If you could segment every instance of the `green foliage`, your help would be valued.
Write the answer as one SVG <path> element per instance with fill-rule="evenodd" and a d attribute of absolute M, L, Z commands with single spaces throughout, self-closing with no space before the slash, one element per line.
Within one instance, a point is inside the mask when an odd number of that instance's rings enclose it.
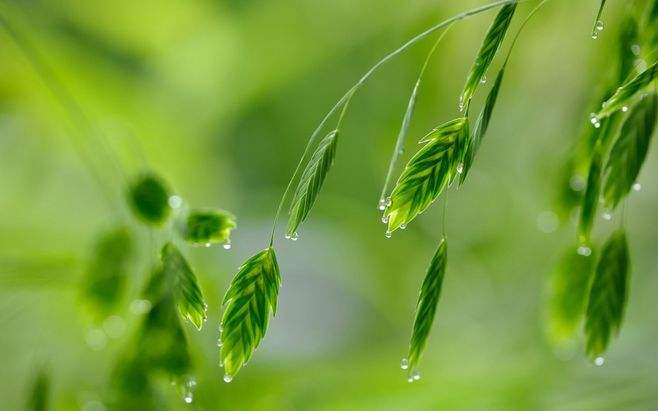
<path fill-rule="evenodd" d="M 587 354 L 592 358 L 598 357 L 605 353 L 609 343 L 611 335 L 618 332 L 621 326 L 626 303 L 629 271 L 629 260 L 628 249 L 625 232 L 621 229 L 612 234 L 602 249 L 600 258 L 597 265 L 589 296 L 589 301 L 587 306 L 585 330 L 587 342 L 586 347 Z"/>
<path fill-rule="evenodd" d="M 416 313 L 411 340 L 409 345 L 408 364 L 409 370 L 413 373 L 419 363 L 426 345 L 435 315 L 441 292 L 442 285 L 445 274 L 447 261 L 447 242 L 444 237 L 441 241 L 429 267 L 421 288 L 417 304 Z"/>
<path fill-rule="evenodd" d="M 460 106 L 467 109 L 477 88 L 485 77 L 486 73 L 503 41 L 515 12 L 518 3 L 514 2 L 502 7 L 488 31 L 482 44 L 469 75 L 460 100 Z"/>
<path fill-rule="evenodd" d="M 163 248 L 161 252 L 161 260 L 162 264 L 159 269 L 160 273 L 156 273 L 154 278 L 161 276 L 162 280 L 151 280 L 149 288 L 150 298 L 166 298 L 170 295 L 182 316 L 193 324 L 197 329 L 201 329 L 206 319 L 206 311 L 207 307 L 195 275 L 184 257 L 173 243 L 167 243 Z"/>
<path fill-rule="evenodd" d="M 493 86 L 488 95 L 484 106 L 476 122 L 472 136 L 467 146 L 463 162 L 463 170 L 460 176 L 460 184 L 463 184 L 473 164 L 475 156 L 477 153 L 488 128 L 502 83 L 505 68 L 504 67 L 499 71 Z"/>
<path fill-rule="evenodd" d="M 549 305 L 549 334 L 556 343 L 574 339 L 578 328 L 583 317 L 595 264 L 594 252 L 587 256 L 579 254 L 576 247 L 570 247 L 562 257 L 552 276 L 551 281 Z"/>
<path fill-rule="evenodd" d="M 31 386 L 26 407 L 26 411 L 46 411 L 51 408 L 49 406 L 50 386 L 50 378 L 48 374 L 45 370 L 40 370 L 35 376 Z"/>
<path fill-rule="evenodd" d="M 128 267 L 131 259 L 135 254 L 133 238 L 129 230 L 123 226 L 103 234 L 99 239 L 96 245 L 84 279 L 83 288 L 83 297 L 91 306 L 97 315 L 102 319 L 109 315 L 116 306 L 120 299 L 124 290 L 128 276 Z"/>
<path fill-rule="evenodd" d="M 641 91 L 651 84 L 655 80 L 658 75 L 658 61 L 638 75 L 617 89 L 617 90 L 613 96 L 603 103 L 603 107 L 596 116 L 600 119 L 604 118 L 625 107 L 631 104 L 631 100 Z"/>
<path fill-rule="evenodd" d="M 290 215 L 287 232 L 289 236 L 295 236 L 298 227 L 307 217 L 316 200 L 323 183 L 332 165 L 335 158 L 338 135 L 338 130 L 333 130 L 322 140 L 310 159 L 302 175 L 296 190 L 291 204 Z"/>
<path fill-rule="evenodd" d="M 639 101 L 632 109 L 625 121 L 619 135 L 612 148 L 605 170 L 606 180 L 604 190 L 605 205 L 611 209 L 616 207 L 621 199 L 628 194 L 636 180 L 646 157 L 650 142 L 655 129 L 658 106 L 658 97 L 656 93 L 652 92 Z"/>
<path fill-rule="evenodd" d="M 588 174 L 585 194 L 582 199 L 580 218 L 578 228 L 579 241 L 583 244 L 588 244 L 590 239 L 591 232 L 596 215 L 600 196 L 602 181 L 603 155 L 603 145 L 599 142 L 591 160 L 590 167 Z"/>
<path fill-rule="evenodd" d="M 157 176 L 153 174 L 144 174 L 136 179 L 130 187 L 129 192 L 129 203 L 135 215 L 145 223 L 156 226 L 163 224 L 169 216 L 171 210 L 168 203 L 169 191 L 164 182 Z"/>
<path fill-rule="evenodd" d="M 230 243 L 230 237 L 231 231 L 237 227 L 234 216 L 222 210 L 193 210 L 188 214 L 184 224 L 180 228 L 181 234 L 185 240 L 195 245 L 205 245 L 221 243 Z"/>
<path fill-rule="evenodd" d="M 251 357 L 265 335 L 269 321 L 270 315 L 275 315 L 277 306 L 278 294 L 281 283 L 280 273 L 274 250 L 270 247 L 249 258 L 242 266 L 233 279 L 223 300 L 224 310 L 221 325 L 220 346 L 220 358 L 225 370 L 224 381 L 229 382 Z"/>
<path fill-rule="evenodd" d="M 464 153 L 464 149 L 469 133 L 468 119 L 463 117 L 448 122 L 434 129 L 422 139 L 420 143 L 427 143 L 410 160 L 397 182 L 390 199 L 390 204 L 384 212 L 384 218 L 388 225 L 388 231 L 392 232 L 401 227 L 405 226 L 428 207 L 441 193 L 446 186 L 451 183 L 459 168 Z"/>

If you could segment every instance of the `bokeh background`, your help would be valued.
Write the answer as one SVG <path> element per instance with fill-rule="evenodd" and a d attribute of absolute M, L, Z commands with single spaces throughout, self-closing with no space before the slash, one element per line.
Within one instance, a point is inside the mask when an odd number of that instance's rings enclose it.
<path fill-rule="evenodd" d="M 184 251 L 199 278 L 209 305 L 209 321 L 201 333 L 186 325 L 198 381 L 194 402 L 187 406 L 165 380 L 159 387 L 171 409 L 228 410 L 649 410 L 658 407 L 658 326 L 657 189 L 658 153 L 653 149 L 641 175 L 642 190 L 626 204 L 632 263 L 631 296 L 622 333 L 613 343 L 602 368 L 585 359 L 582 341 L 556 350 L 546 332 L 547 283 L 558 257 L 575 239 L 573 220 L 558 225 L 554 203 L 561 171 L 614 59 L 615 33 L 627 2 L 609 2 L 599 40 L 590 37 L 598 1 L 551 1 L 527 28 L 515 49 L 489 132 L 467 185 L 448 194 L 449 264 L 437 318 L 421 368 L 422 380 L 410 385 L 398 366 L 407 349 L 418 289 L 442 232 L 440 202 L 403 231 L 386 240 L 376 204 L 408 96 L 432 40 L 424 41 L 385 67 L 357 94 L 346 117 L 335 165 L 298 242 L 285 241 L 279 231 L 276 245 L 283 278 L 279 311 L 255 357 L 230 384 L 222 383 L 216 344 L 221 297 L 240 263 L 266 245 L 277 202 L 311 131 L 329 108 L 375 61 L 419 31 L 482 1 L 379 0 L 240 0 L 117 0 L 3 1 L 0 10 L 53 71 L 41 73 L 3 27 L 0 31 L 0 396 L 2 410 L 23 409 L 36 373 L 45 368 L 50 376 L 52 409 L 104 410 L 103 396 L 118 358 L 140 317 L 130 310 L 166 232 L 151 234 L 131 218 L 124 201 L 125 182 L 145 169 L 156 170 L 190 204 L 225 208 L 239 217 L 232 250 L 184 247 Z M 131 283 L 118 320 L 100 330 L 93 328 L 80 301 L 80 283 L 97 234 L 119 222 L 129 223 L 139 235 L 140 257 L 133 265 Z M 448 34 L 428 69 L 403 161 L 415 151 L 414 141 L 432 127 L 457 115 L 458 93 L 494 12 L 461 22 Z M 596 236 L 601 240 L 618 222 L 599 221 Z M 521 3 L 512 31 L 534 3 Z M 71 104 L 78 104 L 85 117 L 71 116 Z M 103 190 L 88 170 L 98 170 Z"/>

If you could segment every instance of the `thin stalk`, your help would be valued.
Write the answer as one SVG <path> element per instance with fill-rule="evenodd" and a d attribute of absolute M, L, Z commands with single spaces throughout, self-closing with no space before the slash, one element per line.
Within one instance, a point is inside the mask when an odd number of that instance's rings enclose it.
<path fill-rule="evenodd" d="M 438 30 L 447 26 L 453 23 L 504 5 L 515 2 L 517 0 L 499 0 L 477 8 L 458 14 L 431 27 L 417 35 L 381 59 L 366 72 L 355 85 L 350 88 L 334 105 L 324 117 L 309 138 L 308 142 L 279 202 L 274 219 L 270 240 L 270 248 L 273 244 L 274 236 L 280 215 L 291 188 L 298 175 L 301 168 L 308 155 L 311 148 L 316 141 L 321 131 L 328 120 L 351 96 L 359 87 L 365 83 L 374 72 L 386 63 L 412 46 Z"/>
<path fill-rule="evenodd" d="M 502 66 L 503 70 L 505 68 L 510 58 L 512 51 L 516 44 L 521 33 L 532 18 L 549 0 L 543 0 L 535 7 L 531 11 L 526 17 L 519 28 L 512 42 Z"/>
<path fill-rule="evenodd" d="M 414 86 L 400 130 L 398 134 L 394 150 L 390 160 L 386 176 L 380 198 L 380 204 L 386 201 L 388 189 L 398 160 L 403 151 L 415 104 L 420 85 L 431 58 L 434 54 L 440 43 L 452 26 L 448 25 L 438 38 L 431 49 L 426 58 Z"/>

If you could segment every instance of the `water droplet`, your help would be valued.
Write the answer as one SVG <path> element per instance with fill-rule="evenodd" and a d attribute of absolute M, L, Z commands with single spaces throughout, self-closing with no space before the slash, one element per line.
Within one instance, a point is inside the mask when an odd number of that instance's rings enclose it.
<path fill-rule="evenodd" d="M 485 75 L 483 75 L 480 81 L 481 84 L 486 84 L 487 80 L 487 76 Z"/>
<path fill-rule="evenodd" d="M 463 97 L 464 96 L 461 96 L 459 101 L 459 105 L 458 107 L 460 112 L 463 112 L 465 108 L 465 103 Z"/>
<path fill-rule="evenodd" d="M 178 209 L 182 206 L 183 202 L 183 200 L 180 196 L 176 195 L 173 195 L 168 198 L 168 202 L 169 206 L 173 209 Z"/>
<path fill-rule="evenodd" d="M 218 347 L 222 347 L 223 346 L 223 342 L 220 340 L 218 340 L 217 345 Z"/>
<path fill-rule="evenodd" d="M 290 240 L 295 241 L 297 241 L 299 238 L 299 236 L 297 232 L 295 232 L 291 235 Z"/>
<path fill-rule="evenodd" d="M 378 205 L 378 209 L 381 211 L 385 210 L 387 202 L 388 201 L 384 198 L 381 198 L 379 201 Z"/>
<path fill-rule="evenodd" d="M 231 242 L 232 241 L 228 240 L 223 244 L 223 248 L 226 250 L 230 250 L 232 246 Z"/>
<path fill-rule="evenodd" d="M 400 149 L 399 151 L 398 149 L 398 154 L 400 155 L 404 154 L 404 149 Z"/>
<path fill-rule="evenodd" d="M 462 174 L 464 169 L 464 164 L 462 163 L 460 163 L 458 164 L 456 169 L 457 173 Z"/>
<path fill-rule="evenodd" d="M 592 34 L 591 38 L 595 40 L 598 39 L 598 32 L 594 31 Z"/>
<path fill-rule="evenodd" d="M 187 393 L 186 395 L 185 393 L 184 399 L 185 403 L 190 404 L 193 402 L 193 395 L 191 393 Z"/>
<path fill-rule="evenodd" d="M 233 377 L 231 375 L 227 374 L 225 374 L 223 378 L 223 381 L 227 383 L 230 383 L 232 381 Z"/>
<path fill-rule="evenodd" d="M 605 362 L 605 361 L 604 357 L 599 356 L 594 360 L 594 364 L 597 366 L 602 366 Z"/>
<path fill-rule="evenodd" d="M 392 237 L 392 232 L 389 230 L 387 230 L 385 234 L 385 236 L 388 240 L 389 239 Z"/>
<path fill-rule="evenodd" d="M 403 358 L 401 361 L 401 365 L 400 366 L 402 370 L 407 370 L 409 367 L 409 362 L 407 358 Z"/>
<path fill-rule="evenodd" d="M 600 126 L 600 121 L 598 117 L 595 113 L 591 113 L 590 116 L 590 121 L 592 125 L 596 128 L 599 128 Z"/>
<path fill-rule="evenodd" d="M 597 31 L 603 31 L 604 29 L 604 24 L 600 19 L 598 22 L 597 20 L 595 27 Z"/>
<path fill-rule="evenodd" d="M 291 238 L 290 234 L 286 234 L 285 237 L 285 239 L 289 239 L 288 240 Z"/>
<path fill-rule="evenodd" d="M 389 220 L 389 216 L 388 215 L 384 215 L 381 220 L 383 224 L 388 224 Z"/>
<path fill-rule="evenodd" d="M 584 245 L 579 247 L 578 246 L 577 252 L 579 255 L 584 256 L 590 256 L 592 252 L 591 248 L 588 247 Z"/>
<path fill-rule="evenodd" d="M 407 228 L 407 224 L 401 224 L 400 227 L 401 230 L 405 230 Z"/>
<path fill-rule="evenodd" d="M 635 56 L 639 56 L 641 52 L 641 48 L 640 45 L 636 44 L 635 44 L 631 46 L 631 50 L 632 52 Z"/>
<path fill-rule="evenodd" d="M 602 214 L 602 218 L 605 220 L 609 221 L 612 220 L 612 214 L 608 211 L 604 211 Z"/>
<path fill-rule="evenodd" d="M 207 248 L 211 247 L 212 244 L 209 242 L 207 243 L 206 243 L 203 245 Z"/>
<path fill-rule="evenodd" d="M 391 197 L 390 196 L 386 198 L 386 207 L 390 207 L 392 203 Z"/>
<path fill-rule="evenodd" d="M 642 187 L 641 184 L 636 182 L 636 183 L 633 184 L 632 189 L 637 192 L 641 191 Z"/>
<path fill-rule="evenodd" d="M 623 112 L 627 112 L 629 110 L 628 106 L 622 106 L 621 111 Z"/>
<path fill-rule="evenodd" d="M 151 309 L 152 304 L 149 300 L 141 299 L 136 299 L 131 302 L 130 307 L 130 311 L 135 314 L 143 314 L 147 312 Z"/>
<path fill-rule="evenodd" d="M 419 372 L 418 370 L 414 370 L 411 375 L 411 379 L 412 377 L 414 381 L 416 381 L 420 380 L 421 377 Z"/>
<path fill-rule="evenodd" d="M 408 377 L 407 381 L 410 383 L 413 383 L 414 381 L 415 380 L 411 377 Z"/>

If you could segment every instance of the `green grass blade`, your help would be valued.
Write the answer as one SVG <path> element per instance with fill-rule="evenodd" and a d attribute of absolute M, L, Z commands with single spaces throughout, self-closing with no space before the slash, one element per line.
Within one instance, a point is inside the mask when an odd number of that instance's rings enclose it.
<path fill-rule="evenodd" d="M 515 2 L 502 7 L 488 31 L 469 74 L 468 78 L 460 99 L 460 107 L 463 109 L 468 107 L 473 96 L 477 88 L 484 78 L 488 69 L 492 62 L 504 39 L 518 4 Z"/>
<path fill-rule="evenodd" d="M 153 174 L 144 174 L 136 179 L 130 186 L 128 195 L 129 203 L 133 212 L 137 218 L 146 223 L 155 226 L 160 226 L 166 221 L 170 214 L 171 209 L 168 204 L 169 190 L 161 178 Z"/>
<path fill-rule="evenodd" d="M 124 292 L 128 276 L 128 267 L 132 258 L 135 254 L 133 238 L 129 230 L 123 226 L 102 235 L 96 245 L 83 282 L 83 297 L 90 305 L 98 320 L 102 320 L 110 314 L 116 307 Z"/>
<path fill-rule="evenodd" d="M 576 246 L 569 248 L 563 256 L 552 276 L 550 286 L 548 329 L 551 339 L 558 344 L 574 340 L 579 326 L 583 318 L 595 263 L 594 253 L 586 256 L 578 253 Z"/>
<path fill-rule="evenodd" d="M 178 228 L 181 234 L 186 241 L 194 245 L 207 245 L 223 243 L 230 248 L 230 237 L 231 231 L 237 227 L 234 215 L 222 210 L 193 210 L 188 214 L 184 224 Z"/>
<path fill-rule="evenodd" d="M 195 275 L 185 259 L 175 245 L 171 243 L 167 243 L 161 251 L 162 267 L 163 274 L 168 286 L 172 291 L 176 305 L 182 317 L 191 322 L 196 328 L 200 330 L 207 317 L 206 314 L 207 305 L 206 305 Z"/>
<path fill-rule="evenodd" d="M 249 258 L 240 268 L 233 280 L 223 300 L 224 310 L 221 323 L 220 350 L 220 356 L 225 372 L 224 380 L 229 383 L 240 369 L 247 363 L 265 335 L 271 315 L 275 315 L 277 306 L 278 294 L 281 283 L 280 273 L 274 250 L 270 247 Z"/>
<path fill-rule="evenodd" d="M 31 386 L 26 408 L 27 411 L 46 411 L 50 409 L 49 405 L 50 389 L 51 384 L 49 375 L 47 374 L 45 370 L 40 370 L 35 376 Z"/>
<path fill-rule="evenodd" d="M 287 232 L 289 236 L 295 236 L 299 225 L 306 219 L 316 200 L 320 190 L 333 163 L 335 158 L 338 135 L 338 130 L 334 130 L 327 135 L 320 143 L 318 147 L 311 157 L 300 179 L 291 204 L 290 215 Z"/>
<path fill-rule="evenodd" d="M 658 61 L 635 77 L 617 89 L 617 90 L 613 96 L 603 103 L 603 107 L 596 115 L 597 118 L 601 119 L 610 115 L 625 107 L 629 106 L 633 97 L 652 83 L 658 76 Z"/>
<path fill-rule="evenodd" d="M 404 227 L 431 204 L 452 181 L 457 172 L 463 153 L 463 148 L 468 137 L 468 119 L 464 117 L 448 122 L 434 129 L 420 141 L 427 143 L 410 160 L 397 182 L 390 199 L 390 203 L 384 212 L 384 220 L 388 225 L 388 232 L 391 233 L 399 228 Z"/>
<path fill-rule="evenodd" d="M 468 143 L 464 157 L 463 166 L 463 170 L 460 176 L 460 184 L 463 184 L 472 166 L 477 153 L 488 128 L 502 83 L 504 75 L 504 68 L 499 71 L 495 81 L 488 95 L 484 106 L 476 122 L 471 140 Z"/>
<path fill-rule="evenodd" d="M 598 32 L 604 29 L 603 28 L 601 18 L 607 0 L 601 0 L 601 1 L 597 14 L 592 33 L 592 38 L 596 39 L 597 37 L 598 39 Z"/>
<path fill-rule="evenodd" d="M 612 335 L 618 333 L 621 326 L 627 299 L 629 268 L 629 260 L 628 249 L 625 232 L 621 229 L 611 235 L 602 250 L 596 269 L 590 292 L 586 315 L 585 331 L 586 337 L 586 350 L 589 358 L 597 358 L 605 353 Z"/>
<path fill-rule="evenodd" d="M 658 98 L 656 93 L 652 92 L 637 103 L 632 109 L 622 126 L 620 134 L 613 146 L 605 168 L 605 179 L 604 195 L 606 206 L 610 209 L 614 209 L 622 198 L 626 196 L 631 189 L 637 178 L 645 160 L 650 142 L 655 129 L 658 106 Z"/>
<path fill-rule="evenodd" d="M 426 276 L 422 284 L 418 299 L 415 318 L 412 335 L 409 347 L 408 360 L 408 365 L 410 373 L 415 372 L 419 363 L 426 345 L 429 334 L 431 330 L 441 292 L 442 285 L 445 274 L 447 261 L 447 242 L 444 237 L 440 243 L 428 269 Z"/>

